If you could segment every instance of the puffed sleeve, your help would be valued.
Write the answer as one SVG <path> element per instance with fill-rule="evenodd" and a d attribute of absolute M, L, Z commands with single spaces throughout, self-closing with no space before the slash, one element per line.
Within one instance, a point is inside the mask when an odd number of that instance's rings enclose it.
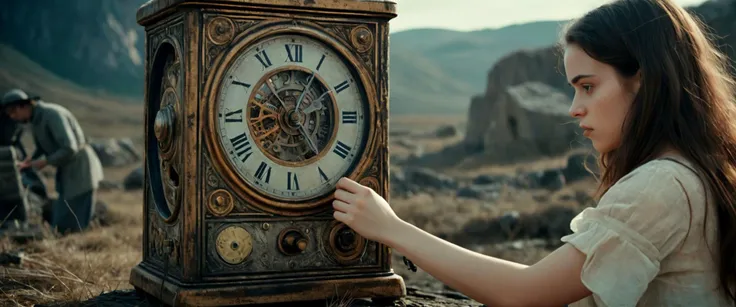
<path fill-rule="evenodd" d="M 685 192 L 676 177 L 677 173 L 673 166 L 673 162 L 656 160 L 645 164 L 621 179 L 603 196 L 596 208 L 586 208 L 571 221 L 572 234 L 563 237 L 562 241 L 571 244 L 587 256 L 581 272 L 582 283 L 592 292 L 592 297 L 598 306 L 635 306 L 646 290 L 649 284 L 657 275 L 660 269 L 660 261 L 678 247 L 686 237 L 690 224 L 690 208 Z"/>

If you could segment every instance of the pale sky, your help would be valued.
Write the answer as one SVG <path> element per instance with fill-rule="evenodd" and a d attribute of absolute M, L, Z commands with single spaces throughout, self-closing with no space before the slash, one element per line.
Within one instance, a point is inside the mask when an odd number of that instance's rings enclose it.
<path fill-rule="evenodd" d="M 397 6 L 398 17 L 391 20 L 390 24 L 391 32 L 417 28 L 440 28 L 464 31 L 488 28 L 496 28 L 512 24 L 543 20 L 562 20 L 580 17 L 586 12 L 608 1 L 603 0 L 393 0 Z M 704 2 L 704 0 L 674 0 L 679 4 L 685 6 L 696 5 Z"/>

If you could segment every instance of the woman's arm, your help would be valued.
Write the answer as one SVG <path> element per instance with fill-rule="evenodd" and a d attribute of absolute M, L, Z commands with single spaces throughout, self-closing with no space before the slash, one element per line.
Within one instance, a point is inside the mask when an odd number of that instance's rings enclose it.
<path fill-rule="evenodd" d="M 338 183 L 334 205 L 336 219 L 343 222 L 367 239 L 378 241 L 390 246 L 413 261 L 417 265 L 440 281 L 482 303 L 492 306 L 562 306 L 590 295 L 590 291 L 583 285 L 580 277 L 585 255 L 568 244 L 555 251 L 537 264 L 527 266 L 473 252 L 436 237 L 398 218 L 385 200 L 370 189 L 346 178 L 342 178 Z"/>
<path fill-rule="evenodd" d="M 581 269 L 586 256 L 567 243 L 539 262 L 531 266 L 524 265 L 488 256 L 468 250 L 434 236 L 408 223 L 400 221 L 394 235 L 387 238 L 386 243 L 411 260 L 419 267 L 447 285 L 486 305 L 493 306 L 562 306 L 590 295 L 590 291 L 582 284 L 580 277 Z"/>

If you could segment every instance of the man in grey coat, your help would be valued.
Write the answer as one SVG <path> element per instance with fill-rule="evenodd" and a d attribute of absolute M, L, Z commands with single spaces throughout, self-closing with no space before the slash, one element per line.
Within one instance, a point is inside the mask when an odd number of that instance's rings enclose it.
<path fill-rule="evenodd" d="M 96 192 L 100 182 L 103 178 L 103 171 L 99 159 L 93 149 L 89 146 L 82 130 L 75 116 L 68 110 L 60 105 L 43 101 L 35 97 L 29 97 L 23 90 L 15 89 L 6 93 L 2 100 L 1 107 L 11 119 L 23 123 L 30 123 L 32 133 L 36 147 L 34 153 L 19 164 L 20 169 L 31 167 L 39 170 L 49 165 L 56 167 L 56 190 L 58 194 L 58 198 L 53 205 L 51 223 L 60 233 L 80 231 L 88 227 L 93 213 L 96 200 Z"/>

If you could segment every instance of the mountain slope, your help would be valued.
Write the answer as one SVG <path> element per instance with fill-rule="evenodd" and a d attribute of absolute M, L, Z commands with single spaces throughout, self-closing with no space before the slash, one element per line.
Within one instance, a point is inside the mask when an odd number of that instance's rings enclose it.
<path fill-rule="evenodd" d="M 143 136 L 143 108 L 141 102 L 125 98 L 106 95 L 97 91 L 92 91 L 77 85 L 49 71 L 13 48 L 6 45 L 0 44 L 0 93 L 4 93 L 11 88 L 21 88 L 33 95 L 38 95 L 45 100 L 61 104 L 68 108 L 77 116 L 87 135 L 94 137 L 103 136 L 136 137 Z"/>
<path fill-rule="evenodd" d="M 511 52 L 521 49 L 534 49 L 547 46 L 556 42 L 561 24 L 559 21 L 543 21 L 492 29 L 464 32 L 436 29 L 422 29 L 405 31 L 391 34 L 390 49 L 391 110 L 393 114 L 437 113 L 465 113 L 469 105 L 470 97 L 484 91 L 487 81 L 487 73 L 497 60 Z"/>
<path fill-rule="evenodd" d="M 144 33 L 143 28 L 137 25 L 135 18 L 137 8 L 145 1 L 139 0 L 4 0 L 0 12 L 0 42 L 12 47 L 51 72 L 85 87 L 98 89 L 113 93 L 141 97 L 143 92 L 143 63 Z"/>

